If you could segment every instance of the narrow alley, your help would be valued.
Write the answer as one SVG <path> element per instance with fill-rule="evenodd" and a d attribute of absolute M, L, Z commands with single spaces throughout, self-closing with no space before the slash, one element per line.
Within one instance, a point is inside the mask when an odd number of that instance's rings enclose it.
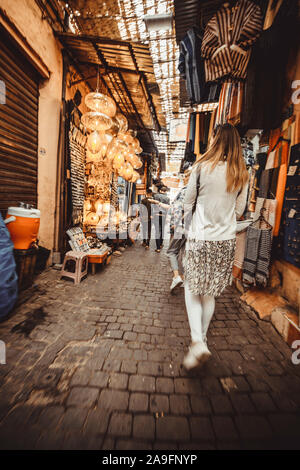
<path fill-rule="evenodd" d="M 213 356 L 201 370 L 187 373 L 180 364 L 189 343 L 189 333 L 182 288 L 174 295 L 168 294 L 171 275 L 166 255 L 144 250 L 138 241 L 135 246 L 127 248 L 122 256 L 77 286 L 66 280 L 59 280 L 60 272 L 50 268 L 41 274 L 32 288 L 26 291 L 9 320 L 0 325 L 0 337 L 7 345 L 7 364 L 0 367 L 0 447 L 19 449 L 144 449 L 266 449 L 299 447 L 300 399 L 300 368 L 291 363 L 291 351 L 269 322 L 259 320 L 251 310 L 240 303 L 236 289 L 230 289 L 218 300 L 215 314 L 209 332 L 208 343 Z"/>

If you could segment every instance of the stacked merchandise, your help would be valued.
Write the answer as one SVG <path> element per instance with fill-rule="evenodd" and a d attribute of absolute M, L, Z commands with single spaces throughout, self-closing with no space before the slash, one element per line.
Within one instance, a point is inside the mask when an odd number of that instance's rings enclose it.
<path fill-rule="evenodd" d="M 75 225 L 83 222 L 83 211 L 85 194 L 84 193 L 85 160 L 86 135 L 72 123 L 70 123 L 69 140 L 69 154 L 70 158 L 71 180 L 72 209 L 72 223 Z"/>
<path fill-rule="evenodd" d="M 287 175 L 286 187 L 282 213 L 282 222 L 279 233 L 277 248 L 281 258 L 299 268 L 300 268 L 300 202 L 299 198 L 300 190 L 300 143 L 291 147 L 290 160 Z"/>
<path fill-rule="evenodd" d="M 209 125 L 203 124 L 202 112 L 190 114 L 184 162 L 193 162 L 204 152 L 214 127 L 219 124 L 230 123 L 238 127 L 241 135 L 256 135 L 256 143 L 260 141 L 259 148 L 254 150 L 250 138 L 242 140 L 243 153 L 250 174 L 248 200 L 246 215 L 252 221 L 247 228 L 237 234 L 237 247 L 233 275 L 247 286 L 255 285 L 266 287 L 268 280 L 271 256 L 280 257 L 300 268 L 299 248 L 300 244 L 300 211 L 299 200 L 300 178 L 299 161 L 300 112 L 295 112 L 291 103 L 292 80 L 295 76 L 295 57 L 299 49 L 298 6 L 295 0 L 268 0 L 264 6 L 265 20 L 258 5 L 264 3 L 254 0 L 239 0 L 224 3 L 208 22 L 204 31 L 193 28 L 182 41 L 179 68 L 186 81 L 187 91 L 192 105 L 200 106 L 209 102 L 209 93 L 218 86 L 218 93 L 214 94 L 218 105 L 209 116 Z"/>
<path fill-rule="evenodd" d="M 295 143 L 297 136 L 295 115 L 283 122 L 280 128 L 271 131 L 267 148 L 264 143 L 257 154 L 253 168 L 253 176 L 250 180 L 248 210 L 253 212 L 253 222 L 246 231 L 237 234 L 237 252 L 234 267 L 234 277 L 242 279 L 245 286 L 257 285 L 265 287 L 267 283 L 273 242 L 273 257 L 281 258 L 298 267 L 300 266 L 299 250 L 300 244 L 300 214 L 299 207 L 300 171 L 300 160 L 299 143 Z"/>
<path fill-rule="evenodd" d="M 225 3 L 208 22 L 204 31 L 194 27 L 188 31 L 180 46 L 179 71 L 186 81 L 187 92 L 192 105 L 215 102 L 219 105 L 212 113 L 200 118 L 197 113 L 190 116 L 185 155 L 180 171 L 184 170 L 186 162 L 193 163 L 205 150 L 213 129 L 216 125 L 229 122 L 235 125 L 240 123 L 242 110 L 244 83 L 247 73 L 247 68 L 251 53 L 251 47 L 257 39 L 262 29 L 262 16 L 259 6 L 249 0 L 240 0 L 231 8 L 229 3 Z"/>

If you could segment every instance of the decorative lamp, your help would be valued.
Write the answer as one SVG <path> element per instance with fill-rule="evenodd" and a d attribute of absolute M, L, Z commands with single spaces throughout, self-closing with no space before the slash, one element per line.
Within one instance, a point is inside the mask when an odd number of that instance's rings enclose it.
<path fill-rule="evenodd" d="M 86 161 L 87 163 L 91 162 L 92 163 L 96 163 L 100 161 L 101 159 L 101 153 L 92 153 L 88 148 L 86 151 Z"/>
<path fill-rule="evenodd" d="M 143 163 L 139 157 L 135 156 L 134 161 L 133 167 L 136 169 L 138 169 L 142 167 L 143 165 Z"/>
<path fill-rule="evenodd" d="M 113 119 L 112 117 L 112 125 L 110 129 L 109 128 L 109 132 L 113 135 L 111 136 L 116 137 L 119 131 L 119 123 L 115 116 Z"/>
<path fill-rule="evenodd" d="M 116 116 L 117 122 L 118 120 L 119 127 L 119 131 L 122 132 L 126 132 L 128 128 L 128 123 L 127 119 L 123 114 L 119 113 L 117 113 Z"/>
<path fill-rule="evenodd" d="M 111 118 L 115 116 L 116 112 L 116 105 L 113 99 L 108 96 L 97 91 L 96 92 L 92 92 L 86 95 L 85 99 L 85 103 L 87 107 L 93 110 L 101 113 Z"/>
<path fill-rule="evenodd" d="M 93 131 L 89 136 L 87 141 L 87 145 L 88 149 L 92 154 L 96 154 L 100 152 L 101 147 L 102 143 L 102 140 L 100 135 L 97 131 Z"/>
<path fill-rule="evenodd" d="M 94 212 L 89 212 L 86 217 L 85 222 L 90 225 L 95 225 L 97 224 L 99 220 L 99 216 Z"/>
<path fill-rule="evenodd" d="M 139 173 L 134 170 L 133 173 L 131 180 L 131 182 L 135 183 L 140 177 Z"/>
<path fill-rule="evenodd" d="M 125 167 L 123 173 L 124 177 L 126 180 L 130 180 L 132 178 L 133 172 L 133 168 L 130 163 L 127 162 L 125 165 Z"/>
<path fill-rule="evenodd" d="M 134 163 L 136 163 L 136 156 L 134 152 L 130 151 L 126 156 L 126 161 L 129 162 L 134 168 Z"/>
<path fill-rule="evenodd" d="M 132 144 L 134 139 L 133 138 L 130 134 L 128 130 L 127 132 L 119 132 L 118 137 L 118 139 L 122 140 L 124 142 L 128 145 L 130 145 Z"/>
<path fill-rule="evenodd" d="M 113 164 L 116 169 L 120 169 L 124 164 L 125 163 L 125 159 L 123 154 L 119 149 L 114 156 Z"/>
<path fill-rule="evenodd" d="M 82 124 L 88 129 L 94 131 L 104 131 L 109 129 L 112 125 L 112 118 L 107 115 L 100 112 L 95 111 L 91 111 L 86 113 L 82 115 L 81 120 Z"/>

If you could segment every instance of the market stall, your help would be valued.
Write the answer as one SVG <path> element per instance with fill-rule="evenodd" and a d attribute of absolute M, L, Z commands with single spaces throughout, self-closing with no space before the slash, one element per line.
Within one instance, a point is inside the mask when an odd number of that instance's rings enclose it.
<path fill-rule="evenodd" d="M 299 37 L 299 15 L 297 2 L 289 1 L 265 2 L 244 0 L 223 3 L 208 12 L 208 6 L 199 7 L 202 19 L 201 28 L 192 27 L 184 33 L 180 28 L 183 20 L 177 20 L 181 54 L 178 67 L 182 78 L 186 83 L 186 90 L 192 110 L 189 116 L 185 154 L 181 167 L 181 172 L 205 152 L 213 129 L 218 124 L 230 123 L 236 126 L 240 133 L 245 161 L 249 172 L 249 190 L 247 207 L 243 218 L 249 220 L 249 225 L 237 234 L 237 247 L 233 273 L 240 291 L 246 292 L 244 299 L 253 306 L 255 302 L 250 299 L 252 291 L 256 300 L 261 291 L 265 297 L 265 289 L 275 289 L 288 300 L 295 309 L 299 308 L 300 261 L 299 254 L 300 221 L 299 190 L 299 144 L 300 140 L 299 105 L 297 90 L 300 68 Z M 294 294 L 287 286 L 287 279 L 293 278 Z M 196 60 L 197 70 L 192 66 Z M 292 268 L 293 276 L 288 274 Z"/>

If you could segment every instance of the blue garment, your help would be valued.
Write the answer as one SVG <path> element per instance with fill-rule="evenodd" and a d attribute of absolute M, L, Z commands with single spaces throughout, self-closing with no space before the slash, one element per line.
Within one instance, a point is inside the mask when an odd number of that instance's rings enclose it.
<path fill-rule="evenodd" d="M 180 73 L 186 81 L 187 93 L 192 103 L 200 103 L 206 100 L 208 94 L 205 80 L 204 61 L 201 56 L 202 34 L 198 27 L 191 27 L 186 34 L 180 44 L 180 52 L 178 68 Z"/>
<path fill-rule="evenodd" d="M 0 213 L 0 319 L 8 314 L 13 307 L 17 299 L 18 290 L 16 268 L 13 252 L 13 244 L 11 240 L 10 235 Z"/>

